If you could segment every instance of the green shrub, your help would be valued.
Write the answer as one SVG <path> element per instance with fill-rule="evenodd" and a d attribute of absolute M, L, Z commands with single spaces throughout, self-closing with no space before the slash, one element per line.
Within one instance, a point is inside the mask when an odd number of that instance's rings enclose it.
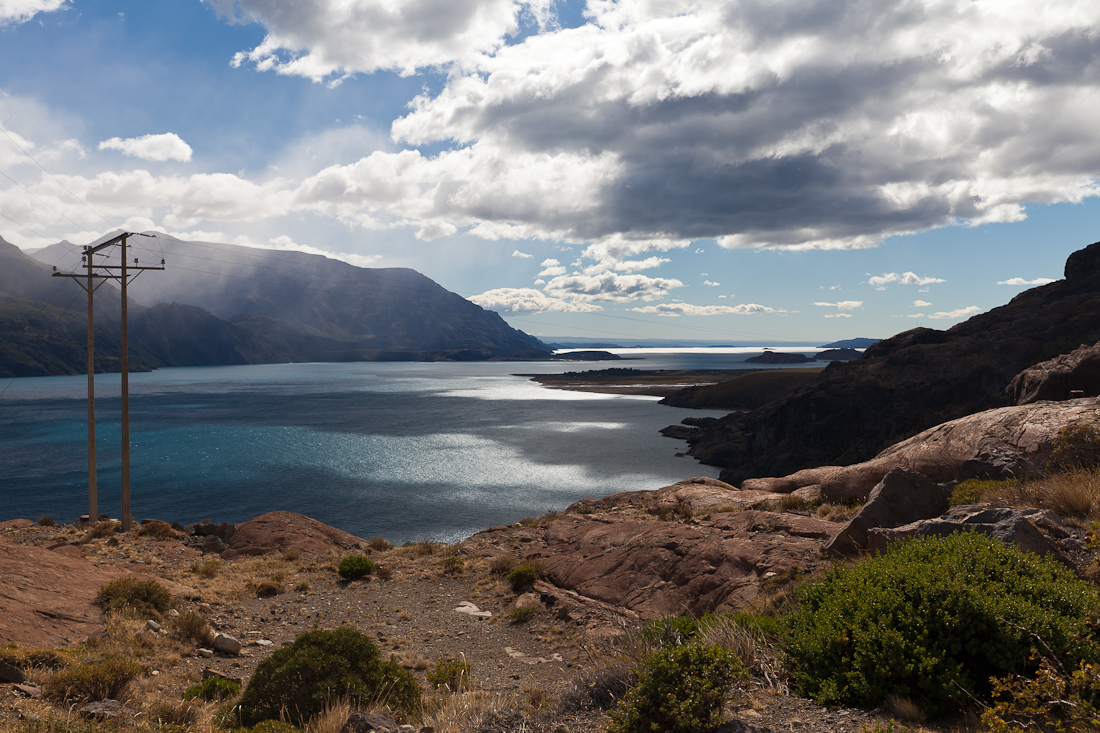
<path fill-rule="evenodd" d="M 464 561 L 457 557 L 447 557 L 440 561 L 439 564 L 446 575 L 454 575 L 461 574 L 464 570 Z"/>
<path fill-rule="evenodd" d="M 350 580 L 361 578 L 372 573 L 375 568 L 373 561 L 367 557 L 359 555 L 351 555 L 342 559 L 339 564 L 338 569 L 339 575 L 344 578 Z"/>
<path fill-rule="evenodd" d="M 522 593 L 531 589 L 535 581 L 540 578 L 540 574 L 538 570 L 531 565 L 520 565 L 507 574 L 507 580 L 515 593 Z"/>
<path fill-rule="evenodd" d="M 170 592 L 154 580 L 141 580 L 134 577 L 125 577 L 114 580 L 101 588 L 93 601 L 107 610 L 128 610 L 141 615 L 153 616 L 158 618 L 170 608 L 172 599 Z"/>
<path fill-rule="evenodd" d="M 793 688 L 819 702 L 874 707 L 891 694 L 918 700 L 929 713 L 936 714 L 961 707 L 970 697 L 989 698 L 989 678 L 1034 669 L 1035 663 L 1029 661 L 1035 633 L 1060 655 L 1084 653 L 1085 613 L 1097 607 L 1096 593 L 1056 561 L 1026 553 L 981 534 L 961 533 L 943 537 L 921 538 L 893 546 L 888 554 L 847 567 L 834 567 L 798 590 L 799 608 L 784 620 Z"/>
<path fill-rule="evenodd" d="M 507 612 L 506 616 L 511 623 L 518 624 L 526 623 L 531 620 L 541 612 L 541 606 L 527 606 L 519 608 L 514 608 Z"/>
<path fill-rule="evenodd" d="M 291 645 L 281 648 L 259 664 L 240 700 L 241 724 L 248 726 L 264 720 L 284 719 L 298 726 L 323 710 L 327 705 L 338 700 L 346 700 L 355 705 L 376 703 L 387 704 L 399 711 L 409 712 L 419 704 L 421 693 L 414 676 L 394 662 L 383 660 L 377 647 L 369 637 L 351 628 L 342 628 L 333 631 L 315 630 L 302 634 Z"/>
<path fill-rule="evenodd" d="M 1062 472 L 1078 469 L 1088 469 L 1100 466 L 1100 431 L 1090 425 L 1070 425 L 1061 429 L 1054 441 L 1052 453 L 1046 464 L 1047 472 Z"/>
<path fill-rule="evenodd" d="M 949 502 L 950 506 L 966 505 L 979 503 L 983 494 L 996 492 L 1000 490 L 1013 487 L 1017 483 L 1013 480 L 1004 480 L 1000 481 L 973 479 L 969 479 L 956 485 L 952 492 Z"/>
<path fill-rule="evenodd" d="M 427 679 L 434 689 L 445 687 L 452 692 L 459 692 L 469 688 L 471 671 L 471 665 L 463 661 L 450 659 L 452 660 L 439 660 L 432 672 L 428 673 Z"/>
<path fill-rule="evenodd" d="M 237 682 L 218 676 L 212 676 L 199 683 L 190 687 L 182 693 L 182 700 L 192 700 L 197 698 L 207 702 L 219 701 L 234 697 L 240 694 L 240 686 Z"/>
<path fill-rule="evenodd" d="M 747 676 L 737 657 L 730 651 L 717 646 L 685 645 L 665 649 L 646 656 L 634 671 L 637 682 L 610 714 L 612 722 L 607 729 L 608 733 L 689 733 L 712 730 L 719 725 L 722 706 L 729 688 L 735 682 Z"/>
<path fill-rule="evenodd" d="M 275 580 L 265 580 L 254 586 L 254 592 L 257 598 L 271 598 L 284 592 L 283 584 Z"/>
<path fill-rule="evenodd" d="M 127 659 L 113 658 L 70 667 L 57 672 L 46 681 L 44 691 L 47 696 L 56 700 L 70 700 L 97 701 L 107 699 L 115 699 L 128 683 L 138 676 L 142 670 L 140 665 Z"/>

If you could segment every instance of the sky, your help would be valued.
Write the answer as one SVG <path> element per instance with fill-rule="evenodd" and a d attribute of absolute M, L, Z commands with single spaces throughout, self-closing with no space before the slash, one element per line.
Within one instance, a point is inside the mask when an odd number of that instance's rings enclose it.
<path fill-rule="evenodd" d="M 28 250 L 64 239 L 82 245 L 115 230 L 155 231 L 183 239 L 315 252 L 368 267 L 411 267 L 539 337 L 798 341 L 883 338 L 916 326 L 946 328 L 1006 302 L 1026 288 L 1061 278 L 1066 256 L 1100 238 L 1100 5 L 1094 0 L 711 0 L 0 0 L 0 237 Z"/>

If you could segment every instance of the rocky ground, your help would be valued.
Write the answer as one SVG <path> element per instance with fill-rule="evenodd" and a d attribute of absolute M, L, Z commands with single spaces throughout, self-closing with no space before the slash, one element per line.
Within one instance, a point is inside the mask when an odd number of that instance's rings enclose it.
<path fill-rule="evenodd" d="M 592 692 L 609 679 L 621 679 L 638 653 L 636 630 L 661 607 L 642 603 L 640 613 L 573 593 L 541 581 L 522 599 L 494 569 L 495 557 L 536 557 L 546 552 L 549 519 L 489 530 L 454 548 L 426 542 L 386 550 L 302 517 L 266 516 L 266 530 L 261 536 L 242 525 L 248 551 L 227 562 L 200 551 L 211 536 L 160 539 L 132 533 L 91 537 L 92 530 L 17 522 L 0 529 L 0 547 L 7 550 L 0 595 L 6 625 L 0 625 L 5 640 L 24 638 L 23 646 L 60 646 L 97 633 L 103 618 L 90 600 L 105 579 L 135 572 L 166 579 L 184 609 L 200 608 L 217 632 L 232 635 L 245 645 L 240 653 L 202 657 L 196 645 L 172 639 L 164 632 L 140 631 L 142 620 L 130 621 L 131 632 L 151 638 L 147 673 L 127 701 L 139 713 L 156 699 L 175 700 L 208 669 L 245 683 L 259 662 L 306 630 L 350 625 L 374 637 L 381 649 L 415 674 L 425 691 L 432 691 L 426 676 L 440 659 L 460 659 L 472 665 L 471 685 L 481 701 L 477 714 L 453 712 L 455 698 L 438 691 L 429 695 L 437 715 L 412 723 L 433 725 L 436 731 L 600 731 L 608 723 L 605 712 L 591 705 Z M 885 712 L 827 709 L 788 694 L 772 649 L 761 648 L 758 653 L 773 672 L 746 683 L 728 707 L 726 731 L 860 731 L 886 725 Z M 599 512 L 667 531 L 675 527 L 704 541 L 709 534 L 732 534 L 718 515 L 689 516 L 690 497 L 705 504 L 706 484 L 684 484 L 675 495 L 680 514 L 669 515 L 620 495 L 580 510 L 600 524 Z M 60 713 L 49 703 L 29 697 L 13 685 L 0 687 L 0 729 L 21 730 L 25 720 L 48 719 Z M 368 552 L 381 568 L 373 577 L 347 583 L 335 572 L 338 559 L 349 551 Z M 745 541 L 764 545 L 784 536 L 797 540 L 788 530 L 807 516 L 759 512 L 771 516 L 773 538 L 759 537 L 761 527 Z M 518 603 L 535 606 L 533 618 L 520 622 L 511 617 Z M 281 592 L 257 598 L 256 588 L 272 582 Z M 30 624 L 16 625 L 20 603 L 30 609 Z M 924 730 L 961 730 L 958 722 Z M 45 671 L 31 674 L 31 684 L 45 680 Z M 345 546 L 351 539 L 362 543 L 358 551 Z"/>

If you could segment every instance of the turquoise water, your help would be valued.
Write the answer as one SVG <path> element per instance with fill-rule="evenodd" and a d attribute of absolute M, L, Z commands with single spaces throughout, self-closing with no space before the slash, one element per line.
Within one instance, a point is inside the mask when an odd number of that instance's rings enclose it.
<path fill-rule="evenodd" d="M 676 455 L 686 444 L 660 436 L 657 431 L 686 417 L 723 414 L 661 407 L 654 398 L 587 394 L 546 389 L 511 372 L 538 373 L 602 368 L 611 364 L 496 363 L 354 364 L 270 365 L 166 369 L 130 376 L 132 512 L 137 517 L 190 523 L 204 518 L 237 523 L 274 509 L 299 512 L 363 537 L 380 535 L 397 542 L 428 537 L 452 542 L 486 527 L 565 507 L 576 500 L 626 490 L 655 489 L 693 475 L 717 476 L 719 470 Z M 66 523 L 87 511 L 86 376 L 16 379 L 0 401 L 0 518 L 47 515 Z M 99 510 L 117 517 L 120 509 L 119 375 L 96 375 Z M 638 368 L 736 368 L 747 353 L 646 354 L 644 360 L 613 364 Z"/>

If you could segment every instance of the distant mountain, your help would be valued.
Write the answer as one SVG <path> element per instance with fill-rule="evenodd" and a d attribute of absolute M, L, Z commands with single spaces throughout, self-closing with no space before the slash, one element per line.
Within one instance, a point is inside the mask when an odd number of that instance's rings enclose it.
<path fill-rule="evenodd" d="M 736 484 L 749 477 L 775 476 L 818 465 L 846 465 L 869 459 L 891 443 L 948 420 L 1008 404 L 1006 387 L 1015 375 L 1027 367 L 1100 340 L 1100 242 L 1072 254 L 1066 261 L 1064 280 L 1027 290 L 1005 305 L 973 317 L 945 331 L 917 327 L 870 346 L 858 360 L 831 363 L 815 379 L 793 393 L 748 413 L 732 414 L 722 418 L 689 418 L 684 425 L 671 426 L 662 432 L 689 440 L 691 454 L 704 462 L 722 467 L 721 480 Z"/>
<path fill-rule="evenodd" d="M 218 244 L 220 253 L 205 253 L 194 268 L 186 258 L 201 247 L 175 242 L 163 252 L 169 269 L 144 273 L 129 287 L 130 365 L 134 372 L 158 367 L 307 361 L 412 360 L 548 357 L 550 353 L 539 340 L 509 327 L 499 316 L 461 298 L 411 270 L 369 270 L 318 256 L 268 252 Z M 0 377 L 83 373 L 86 369 L 86 293 L 73 279 L 50 277 L 53 262 L 66 272 L 79 269 L 79 248 L 65 243 L 35 252 L 43 264 L 0 238 Z M 108 282 L 97 289 L 95 303 L 96 371 L 119 371 L 120 292 Z M 142 264 L 160 261 L 159 255 L 143 258 Z"/>
<path fill-rule="evenodd" d="M 864 349 L 880 341 L 882 339 L 856 338 L 851 339 L 842 340 L 820 346 L 819 348 L 826 349 L 842 349 L 846 348 L 853 349 Z"/>
<path fill-rule="evenodd" d="M 162 236 L 155 238 L 131 238 L 130 243 L 143 246 L 152 261 L 166 260 L 165 271 L 145 273 L 130 286 L 129 295 L 142 304 L 177 303 L 199 306 L 222 319 L 269 336 L 278 333 L 295 349 L 306 349 L 310 360 L 347 360 L 353 357 L 369 359 L 384 351 L 442 351 L 486 348 L 498 353 L 548 348 L 541 340 L 510 327 L 500 316 L 448 291 L 420 273 L 404 268 L 363 268 L 319 255 L 201 242 L 188 242 Z M 35 251 L 34 258 L 69 270 L 79 266 L 80 248 L 66 242 Z"/>

